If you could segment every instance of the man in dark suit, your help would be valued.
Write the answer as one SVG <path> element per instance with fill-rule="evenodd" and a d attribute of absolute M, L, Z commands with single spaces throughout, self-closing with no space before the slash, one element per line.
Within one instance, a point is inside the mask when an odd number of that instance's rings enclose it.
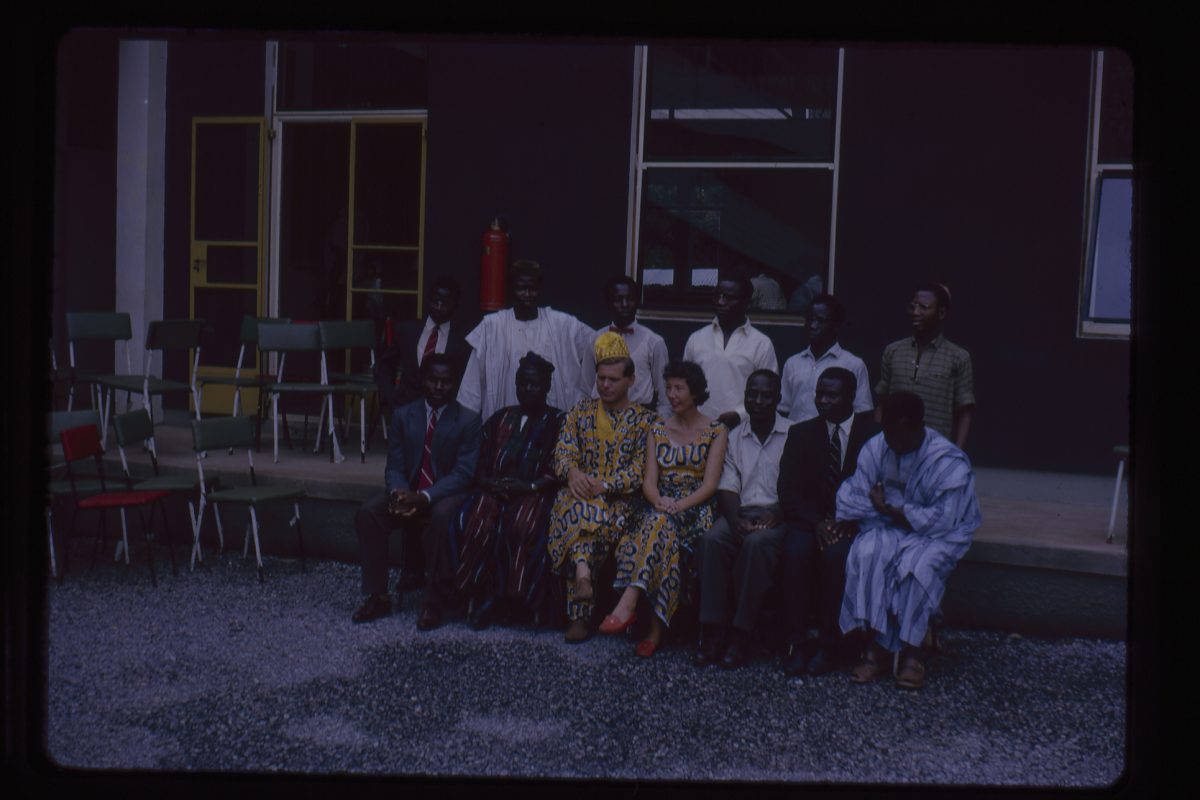
<path fill-rule="evenodd" d="M 457 309 L 460 297 L 460 286 L 452 277 L 440 276 L 431 282 L 425 294 L 425 320 L 407 320 L 394 325 L 392 343 L 376 363 L 375 376 L 380 403 L 388 413 L 423 396 L 420 365 L 426 353 L 446 353 L 457 361 L 456 368 L 460 373 L 471 351 L 460 332 L 451 332 L 451 320 Z"/>
<path fill-rule="evenodd" d="M 822 674 L 831 671 L 842 656 L 838 618 L 844 585 L 846 556 L 857 529 L 853 522 L 835 522 L 837 488 L 855 471 L 858 455 L 864 443 L 880 430 L 871 411 L 852 414 L 858 383 L 853 373 L 841 367 L 829 367 L 820 374 L 814 391 L 818 417 L 793 425 L 788 434 L 779 470 L 778 491 L 787 528 L 783 550 L 783 585 L 785 613 L 792 651 L 783 668 L 787 675 Z M 819 636 L 814 650 L 805 639 L 815 601 L 818 612 Z"/>
<path fill-rule="evenodd" d="M 389 450 L 385 472 L 386 492 L 369 499 L 356 514 L 355 523 L 362 561 L 362 588 L 367 597 L 351 618 L 356 622 L 367 622 L 389 614 L 392 608 L 387 593 L 388 535 L 399 527 L 410 537 L 420 532 L 426 570 L 426 600 L 417 622 L 418 629 L 426 630 L 439 626 L 450 579 L 446 538 L 449 519 L 457 512 L 474 477 L 480 445 L 481 422 L 478 415 L 454 401 L 460 371 L 449 356 L 437 353 L 427 356 L 420 365 L 424 396 L 393 411 L 389 431 Z"/>
<path fill-rule="evenodd" d="M 460 374 L 471 351 L 461 332 L 452 332 L 451 320 L 459 305 L 460 285 L 451 277 L 439 276 L 430 283 L 425 292 L 425 320 L 407 320 L 394 324 L 392 343 L 376 362 L 375 377 L 381 410 L 389 420 L 393 411 L 422 397 L 421 364 L 427 353 L 445 353 L 455 360 L 455 368 Z M 424 585 L 421 549 L 415 539 L 407 539 L 402 544 L 404 552 L 403 569 L 399 587 L 405 591 L 416 589 Z"/>

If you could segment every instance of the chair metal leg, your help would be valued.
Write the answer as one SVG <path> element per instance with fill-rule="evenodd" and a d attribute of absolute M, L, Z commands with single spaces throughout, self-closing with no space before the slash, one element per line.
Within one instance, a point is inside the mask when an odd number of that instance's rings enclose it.
<path fill-rule="evenodd" d="M 223 554 L 224 552 L 223 526 L 221 520 L 218 503 L 213 502 L 213 516 L 216 526 L 218 534 L 218 554 Z"/>
<path fill-rule="evenodd" d="M 264 573 L 261 555 L 259 536 L 258 532 L 259 528 L 256 514 L 254 506 L 250 505 L 249 510 L 251 526 L 253 537 L 258 575 L 260 582 L 264 582 Z"/>
<path fill-rule="evenodd" d="M 298 547 L 300 555 L 302 572 L 306 572 L 306 566 L 305 553 L 303 543 L 301 520 L 299 506 L 298 502 L 294 504 L 294 515 L 288 523 L 296 528 L 297 534 Z"/>
<path fill-rule="evenodd" d="M 45 513 L 46 518 L 51 576 L 61 580 L 57 569 L 56 558 L 56 551 L 52 520 L 52 508 L 47 506 Z"/>
<path fill-rule="evenodd" d="M 322 406 L 322 418 L 325 414 L 326 406 L 328 406 L 328 431 L 330 443 L 330 463 L 340 463 L 345 460 L 339 444 L 333 412 L 333 398 L 331 393 Z M 318 445 L 320 440 L 320 434 L 318 430 Z M 314 453 L 318 451 L 314 448 Z"/>
<path fill-rule="evenodd" d="M 1125 459 L 1121 458 L 1118 463 L 1118 467 L 1107 533 L 1106 543 L 1112 543 L 1114 538 L 1114 532 L 1115 522 L 1119 501 L 1123 475 L 1123 470 L 1125 463 Z"/>
<path fill-rule="evenodd" d="M 360 463 L 365 463 L 365 456 L 367 439 L 366 438 L 367 425 L 366 418 L 366 400 L 365 396 L 360 396 Z"/>
<path fill-rule="evenodd" d="M 147 557 L 147 561 L 152 581 L 152 586 L 157 587 L 157 581 L 154 567 L 149 526 L 147 524 L 146 516 L 143 508 L 139 507 L 138 510 L 143 532 Z"/>
<path fill-rule="evenodd" d="M 279 463 L 279 408 L 278 410 L 279 398 L 275 393 L 272 397 L 273 419 L 273 442 L 274 448 L 273 452 L 274 458 L 274 463 Z"/>
<path fill-rule="evenodd" d="M 119 511 L 121 522 L 121 539 L 117 544 L 114 554 L 114 561 L 119 560 L 123 549 L 124 553 L 124 558 L 126 566 L 130 564 L 127 530 L 127 521 L 125 509 L 121 508 Z"/>
<path fill-rule="evenodd" d="M 178 576 L 178 570 L 169 529 L 169 522 L 166 510 L 166 506 L 165 502 L 156 501 L 151 507 L 150 518 L 153 522 L 153 513 L 155 505 L 159 508 L 163 523 L 163 537 L 168 549 L 173 575 Z"/>
<path fill-rule="evenodd" d="M 193 571 L 197 561 L 202 562 L 202 552 L 200 546 L 200 527 L 205 505 L 203 498 L 198 503 L 198 507 L 189 500 L 187 505 L 192 529 L 193 541 L 190 560 L 189 571 Z"/>

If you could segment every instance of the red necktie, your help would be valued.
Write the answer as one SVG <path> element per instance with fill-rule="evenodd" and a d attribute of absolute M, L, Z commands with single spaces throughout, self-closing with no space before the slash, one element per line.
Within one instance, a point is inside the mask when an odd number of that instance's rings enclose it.
<path fill-rule="evenodd" d="M 438 339 L 439 329 L 436 325 L 432 330 L 425 345 L 421 360 L 421 364 L 431 354 L 435 352 Z"/>
<path fill-rule="evenodd" d="M 434 482 L 433 475 L 432 444 L 438 415 L 436 411 L 430 411 L 429 420 L 424 440 L 423 455 L 417 483 L 417 491 L 430 488 Z"/>

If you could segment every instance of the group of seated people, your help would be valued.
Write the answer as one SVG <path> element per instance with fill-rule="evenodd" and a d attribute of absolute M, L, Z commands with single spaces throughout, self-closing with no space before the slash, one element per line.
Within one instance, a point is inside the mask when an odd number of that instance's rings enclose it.
<path fill-rule="evenodd" d="M 745 662 L 766 595 L 777 586 L 789 645 L 784 673 L 818 675 L 854 663 L 851 678 L 865 684 L 893 671 L 898 686 L 917 689 L 924 684 L 923 643 L 950 574 L 981 522 L 970 463 L 963 451 L 973 406 L 969 355 L 940 335 L 950 295 L 937 283 L 917 288 L 910 304 L 913 334 L 887 347 L 874 405 L 864 363 L 836 343 L 845 310 L 830 294 L 815 298 L 807 318 L 810 346 L 788 360 L 780 374 L 772 342 L 745 318 L 753 286 L 742 276 L 722 274 L 717 282 L 715 320 L 690 336 L 681 359 L 670 361 L 664 339 L 636 322 L 639 286 L 627 277 L 610 280 L 606 293 L 613 322 L 597 330 L 562 312 L 537 305 L 543 277 L 536 262 L 517 262 L 511 271 L 511 307 L 490 314 L 465 337 L 450 328 L 459 290 L 451 279 L 436 279 L 427 291 L 427 318 L 404 327 L 378 363 L 379 396 L 392 408 L 384 492 L 363 504 L 356 517 L 365 599 L 352 618 L 364 623 L 391 613 L 387 579 L 390 532 L 402 528 L 403 570 L 396 593 L 425 584 L 425 601 L 416 621 L 419 631 L 438 627 L 450 605 L 466 604 L 469 624 L 477 630 L 520 611 L 544 621 L 565 611 L 567 643 L 633 629 L 644 615 L 636 655 L 652 657 L 681 605 L 697 608 L 700 628 L 693 662 L 735 668 Z M 602 619 L 592 611 L 600 596 L 596 582 L 613 559 L 615 604 Z"/>

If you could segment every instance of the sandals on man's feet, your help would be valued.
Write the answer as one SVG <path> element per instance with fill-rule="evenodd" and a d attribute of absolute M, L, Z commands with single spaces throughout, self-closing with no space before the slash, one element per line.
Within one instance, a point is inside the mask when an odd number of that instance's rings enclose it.
<path fill-rule="evenodd" d="M 896 685 L 901 688 L 914 689 L 919 689 L 923 687 L 925 674 L 925 667 L 921 660 L 914 655 L 910 654 L 902 658 L 899 671 L 896 676 Z"/>
<path fill-rule="evenodd" d="M 868 647 L 862 654 L 859 662 L 851 672 L 851 680 L 856 683 L 863 684 L 872 682 L 879 678 L 884 671 L 884 666 L 880 658 L 880 654 L 874 647 Z"/>

